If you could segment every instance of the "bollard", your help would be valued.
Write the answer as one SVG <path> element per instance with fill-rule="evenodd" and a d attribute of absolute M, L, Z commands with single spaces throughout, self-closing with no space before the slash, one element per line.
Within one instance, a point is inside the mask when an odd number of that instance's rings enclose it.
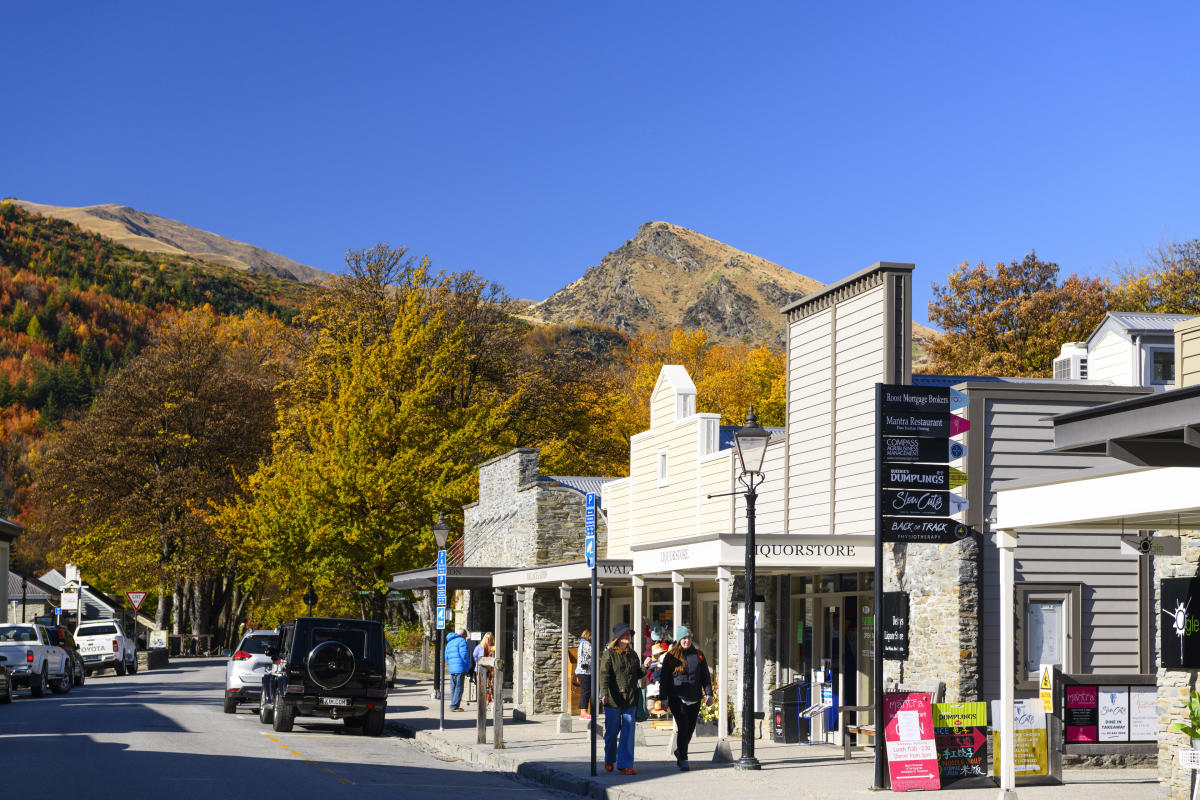
<path fill-rule="evenodd" d="M 478 663 L 476 669 L 477 697 L 477 744 L 486 744 L 486 698 L 484 688 L 486 685 L 486 668 L 483 663 Z"/>

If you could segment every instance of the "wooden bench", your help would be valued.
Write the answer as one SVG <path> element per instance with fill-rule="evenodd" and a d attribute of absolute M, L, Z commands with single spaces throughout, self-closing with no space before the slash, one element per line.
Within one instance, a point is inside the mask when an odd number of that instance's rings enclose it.
<path fill-rule="evenodd" d="M 858 713 L 864 711 L 875 711 L 874 706 L 845 706 L 840 709 L 844 760 L 851 760 L 851 735 L 876 737 L 876 729 L 874 724 L 858 724 L 856 718 Z M 916 688 L 897 685 L 890 688 L 888 692 L 924 692 L 929 694 L 933 703 L 939 703 L 944 701 L 945 683 L 937 680 L 928 680 Z M 856 719 L 849 719 L 853 715 Z"/>

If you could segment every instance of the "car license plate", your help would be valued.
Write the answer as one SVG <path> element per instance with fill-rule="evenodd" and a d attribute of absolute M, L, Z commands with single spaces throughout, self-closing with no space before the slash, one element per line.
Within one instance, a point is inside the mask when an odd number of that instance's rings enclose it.
<path fill-rule="evenodd" d="M 334 697 L 321 697 L 321 705 L 336 706 L 350 706 L 350 698 Z"/>

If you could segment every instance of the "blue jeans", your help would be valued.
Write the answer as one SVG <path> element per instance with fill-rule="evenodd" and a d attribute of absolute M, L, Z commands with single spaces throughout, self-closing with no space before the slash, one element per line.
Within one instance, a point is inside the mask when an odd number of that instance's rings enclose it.
<path fill-rule="evenodd" d="M 615 763 L 618 769 L 631 768 L 634 762 L 634 743 L 636 706 L 618 708 L 606 705 L 604 709 L 605 719 L 605 763 Z"/>
<path fill-rule="evenodd" d="M 450 707 L 453 709 L 459 708 L 463 693 L 465 681 L 468 673 L 450 673 L 451 690 Z"/>

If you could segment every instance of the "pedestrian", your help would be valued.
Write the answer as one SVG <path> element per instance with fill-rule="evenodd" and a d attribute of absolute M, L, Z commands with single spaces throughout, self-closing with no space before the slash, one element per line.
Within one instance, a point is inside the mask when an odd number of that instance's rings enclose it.
<path fill-rule="evenodd" d="M 577 683 L 580 687 L 579 702 L 580 720 L 592 720 L 591 697 L 592 635 L 590 629 L 585 629 L 580 635 L 575 673 Z"/>
<path fill-rule="evenodd" d="M 494 636 L 492 632 L 486 632 L 474 650 L 473 659 L 476 665 L 482 657 L 490 657 L 494 655 Z M 486 685 L 478 687 L 480 701 L 490 704 L 493 696 L 493 669 L 487 669 Z"/>
<path fill-rule="evenodd" d="M 451 683 L 451 694 L 450 711 L 455 712 L 462 712 L 461 701 L 466 678 L 470 672 L 472 663 L 470 651 L 466 639 L 467 631 L 464 627 L 457 632 L 452 631 L 447 635 L 445 645 L 445 660 Z"/>
<path fill-rule="evenodd" d="M 707 704 L 712 704 L 713 690 L 710 672 L 705 658 L 701 650 L 695 646 L 690 630 L 681 624 L 675 631 L 676 641 L 664 657 L 659 676 L 661 694 L 665 695 L 673 718 L 676 724 L 677 738 L 675 754 L 680 771 L 689 771 L 688 747 L 695 730 L 701 699 Z"/>
<path fill-rule="evenodd" d="M 648 663 L 640 659 L 632 647 L 632 631 L 629 625 L 623 622 L 613 627 L 613 639 L 601 657 L 599 667 L 599 690 L 605 717 L 605 770 L 611 772 L 616 767 L 622 775 L 637 775 L 633 766 L 636 713 L 643 670 Z"/>

